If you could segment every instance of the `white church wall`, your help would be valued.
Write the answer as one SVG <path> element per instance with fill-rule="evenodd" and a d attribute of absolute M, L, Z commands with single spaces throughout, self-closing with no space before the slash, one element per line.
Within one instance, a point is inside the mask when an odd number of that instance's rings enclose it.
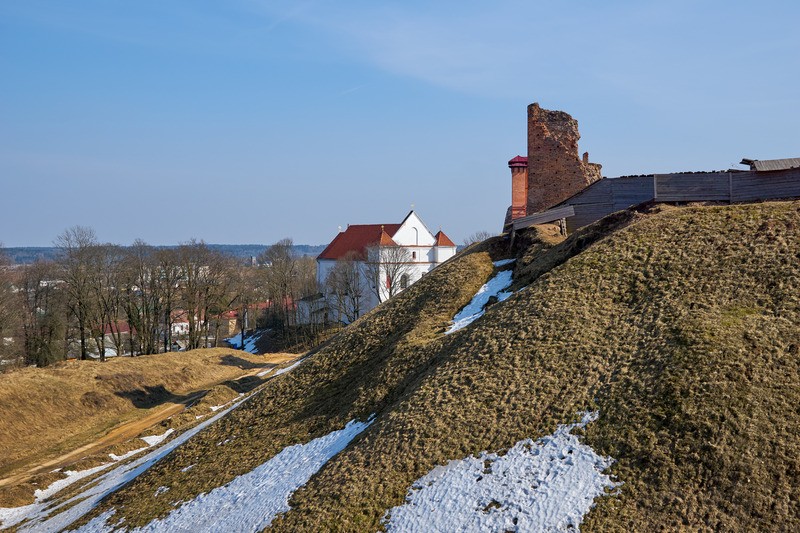
<path fill-rule="evenodd" d="M 420 218 L 412 211 L 395 234 L 390 237 L 399 245 L 414 246 L 432 246 L 435 242 L 434 236 L 430 232 Z"/>

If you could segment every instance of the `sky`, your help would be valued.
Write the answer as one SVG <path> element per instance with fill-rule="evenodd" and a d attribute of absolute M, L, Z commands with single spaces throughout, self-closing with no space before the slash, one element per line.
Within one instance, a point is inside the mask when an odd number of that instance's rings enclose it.
<path fill-rule="evenodd" d="M 738 2 L 734 1 L 449 1 L 87 0 L 5 0 L 0 3 L 0 241 L 6 246 L 48 246 L 64 229 L 76 225 L 93 227 L 101 241 L 128 245 L 138 237 L 151 244 L 173 244 L 197 238 L 216 244 L 272 243 L 287 236 L 302 244 L 327 244 L 348 223 L 399 223 L 413 206 L 432 231 L 442 229 L 457 242 L 480 230 L 499 232 L 510 197 L 509 158 L 526 152 L 526 106 L 533 102 L 570 113 L 580 123 L 581 147 L 608 177 L 640 173 L 737 168 L 742 157 L 761 159 L 800 157 L 800 4 L 793 1 Z"/>

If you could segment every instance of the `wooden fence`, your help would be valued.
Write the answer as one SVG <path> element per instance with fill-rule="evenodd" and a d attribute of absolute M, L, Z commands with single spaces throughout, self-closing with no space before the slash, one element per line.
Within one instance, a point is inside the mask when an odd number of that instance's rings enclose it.
<path fill-rule="evenodd" d="M 539 224 L 544 224 L 564 219 L 566 219 L 575 215 L 574 209 L 571 205 L 567 205 L 531 215 L 530 216 L 522 217 L 512 221 L 513 229 L 514 231 L 534 225 Z"/>
<path fill-rule="evenodd" d="M 514 231 L 536 224 L 544 224 L 564 219 L 569 233 L 613 213 L 644 202 L 753 202 L 794 198 L 800 198 L 800 167 L 766 172 L 747 171 L 664 174 L 605 179 L 595 182 L 574 196 L 550 209 L 514 220 L 512 224 Z"/>
<path fill-rule="evenodd" d="M 513 221 L 514 231 L 538 223 L 544 223 L 564 218 L 568 232 L 572 232 L 610 214 L 644 202 L 691 202 L 714 201 L 732 203 L 794 198 L 800 198 L 800 168 L 762 172 L 754 171 L 660 174 L 641 176 L 603 179 L 593 184 L 574 196 L 547 211 L 530 215 Z M 564 214 L 570 206 L 573 211 L 572 215 Z"/>

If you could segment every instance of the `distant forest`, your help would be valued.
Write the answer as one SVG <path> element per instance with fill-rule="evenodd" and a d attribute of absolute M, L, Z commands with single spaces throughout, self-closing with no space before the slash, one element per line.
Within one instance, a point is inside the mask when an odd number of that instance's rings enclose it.
<path fill-rule="evenodd" d="M 11 247 L 2 249 L 5 254 L 14 264 L 30 264 L 38 260 L 53 260 L 57 257 L 59 250 L 55 247 Z M 257 244 L 229 245 L 225 244 L 207 244 L 208 248 L 238 259 L 246 260 L 252 257 L 257 257 L 271 245 Z M 298 257 L 310 256 L 315 257 L 325 249 L 326 245 L 302 245 L 293 245 L 292 249 Z M 165 249 L 176 248 L 178 246 L 155 246 L 154 248 L 161 248 Z"/>

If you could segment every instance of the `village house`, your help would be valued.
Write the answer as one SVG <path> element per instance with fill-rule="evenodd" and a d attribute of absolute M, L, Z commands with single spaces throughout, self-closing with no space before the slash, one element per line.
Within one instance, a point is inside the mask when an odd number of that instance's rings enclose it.
<path fill-rule="evenodd" d="M 309 306 L 307 317 L 315 322 L 330 321 L 349 323 L 420 279 L 423 275 L 456 254 L 456 245 L 442 230 L 433 235 L 413 209 L 400 223 L 382 224 L 352 224 L 338 234 L 317 258 L 317 281 L 321 291 L 318 295 L 305 299 L 299 303 Z"/>
<path fill-rule="evenodd" d="M 171 316 L 170 320 L 171 324 L 171 336 L 176 339 L 185 337 L 189 332 L 189 320 L 187 311 L 180 309 L 176 309 L 171 312 Z"/>

